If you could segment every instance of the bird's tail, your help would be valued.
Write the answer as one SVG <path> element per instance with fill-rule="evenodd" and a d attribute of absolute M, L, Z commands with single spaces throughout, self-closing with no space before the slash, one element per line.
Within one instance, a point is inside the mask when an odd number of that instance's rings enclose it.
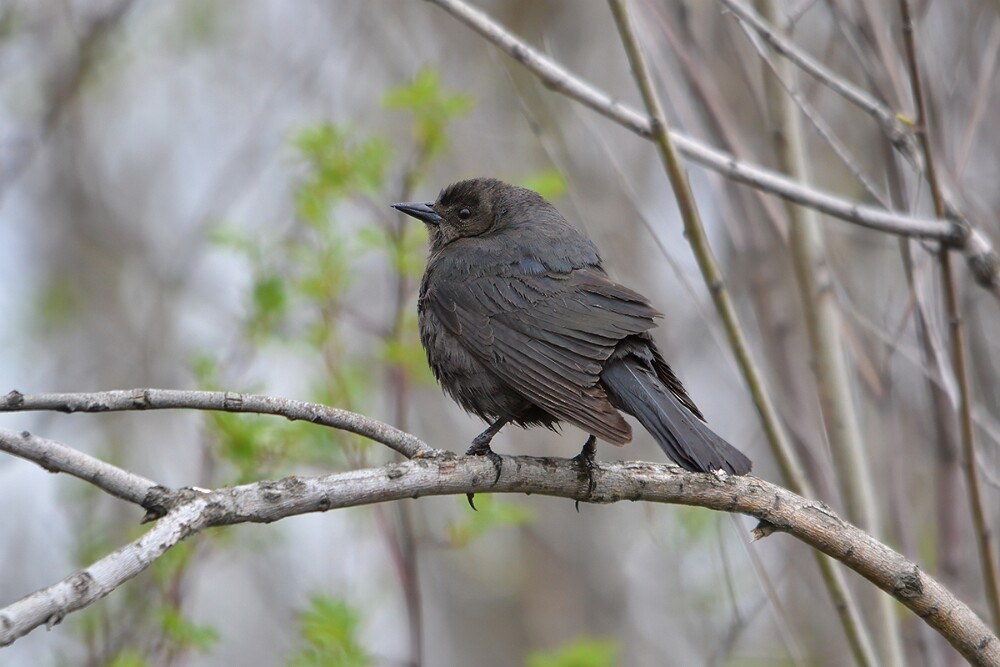
<path fill-rule="evenodd" d="M 654 373 L 637 359 L 628 357 L 611 361 L 601 373 L 601 381 L 613 406 L 634 416 L 655 439 L 669 458 L 685 469 L 697 472 L 713 472 L 721 469 L 730 474 L 743 475 L 750 471 L 752 463 L 748 458 L 712 431 L 675 396 Z"/>

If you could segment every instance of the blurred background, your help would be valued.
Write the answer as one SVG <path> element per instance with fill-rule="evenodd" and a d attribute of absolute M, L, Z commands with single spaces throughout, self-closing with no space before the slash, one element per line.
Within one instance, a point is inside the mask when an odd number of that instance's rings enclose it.
<path fill-rule="evenodd" d="M 487 174 L 539 190 L 598 243 L 613 278 L 644 293 L 665 315 L 654 337 L 714 428 L 755 460 L 755 475 L 783 482 L 686 240 L 668 182 L 651 144 L 555 93 L 440 8 L 417 0 L 184 1 L 6 0 L 0 14 L 0 391 L 59 392 L 148 387 L 250 391 L 327 403 L 387 421 L 438 447 L 462 452 L 483 424 L 461 412 L 432 382 L 416 334 L 415 295 L 425 256 L 426 232 L 388 207 L 394 201 L 434 199 L 440 187 L 462 178 Z M 192 539 L 104 600 L 0 651 L 2 665 L 530 665 L 852 665 L 844 634 L 808 548 L 780 534 L 750 545 L 751 520 L 692 508 L 630 504 L 595 506 L 539 497 L 480 496 L 475 514 L 462 498 L 430 498 L 213 531 Z M 988 616 L 954 425 L 956 397 L 933 248 L 826 219 L 821 227 L 852 399 L 875 492 L 880 536 Z M 0 425 L 58 440 L 170 486 L 214 486 L 377 465 L 393 458 L 386 448 L 346 434 L 272 418 L 176 412 L 98 415 L 6 414 Z M 789 256 L 788 212 L 782 204 L 690 164 L 696 197 L 741 319 L 817 496 L 840 513 L 847 510 L 824 423 L 799 291 Z M 670 119 L 677 128 L 756 164 L 780 165 L 767 89 L 771 73 L 737 21 L 717 1 L 637 0 L 631 4 Z M 912 2 L 939 169 L 963 210 L 999 243 L 1000 3 L 974 0 L 961 3 Z M 79 481 L 0 456 L 0 606 L 56 581 L 140 535 L 141 511 Z M 870 0 L 777 2 L 796 44 L 912 119 L 897 5 Z M 513 32 L 619 100 L 641 106 L 612 18 L 604 2 L 497 0 L 477 3 Z M 955 259 L 969 346 L 979 464 L 993 531 L 998 532 L 1000 401 L 997 301 L 971 283 L 965 266 Z M 932 216 L 927 186 L 891 149 L 874 121 L 804 76 L 800 91 L 879 191 L 903 210 Z M 873 198 L 806 120 L 802 136 L 816 187 L 873 204 Z M 905 665 L 956 664 L 956 653 L 895 602 Z M 507 428 L 493 443 L 502 453 L 573 456 L 586 434 Z M 623 451 L 602 444 L 599 459 L 664 459 L 642 429 Z M 879 645 L 876 594 L 850 572 L 848 582 Z"/>

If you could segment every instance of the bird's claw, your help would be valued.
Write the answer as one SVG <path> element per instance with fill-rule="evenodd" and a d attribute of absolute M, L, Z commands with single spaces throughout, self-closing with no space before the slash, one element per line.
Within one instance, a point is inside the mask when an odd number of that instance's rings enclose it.
<path fill-rule="evenodd" d="M 571 461 L 578 471 L 581 479 L 586 477 L 587 481 L 587 489 L 582 499 L 589 500 L 592 496 L 596 483 L 594 478 L 596 446 L 596 437 L 591 435 L 586 442 L 579 454 L 571 459 Z M 575 500 L 575 507 L 578 513 L 580 499 Z"/>
<path fill-rule="evenodd" d="M 499 481 L 502 471 L 502 457 L 491 449 L 489 439 L 481 439 L 481 436 L 473 440 L 473 444 L 466 452 L 466 456 L 483 456 L 487 457 L 494 467 L 496 474 L 492 484 L 494 485 Z M 474 493 L 467 493 L 467 499 L 471 508 L 476 511 L 474 503 Z"/>

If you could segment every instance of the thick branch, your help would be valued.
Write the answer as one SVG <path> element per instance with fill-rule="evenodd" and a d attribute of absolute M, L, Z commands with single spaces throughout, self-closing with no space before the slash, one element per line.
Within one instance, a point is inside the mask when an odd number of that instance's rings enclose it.
<path fill-rule="evenodd" d="M 207 527 L 243 523 L 266 523 L 301 514 L 424 496 L 490 492 L 527 493 L 608 503 L 625 500 L 692 505 L 753 516 L 761 522 L 756 531 L 758 537 L 777 531 L 788 533 L 850 567 L 901 602 L 946 637 L 965 658 L 977 665 L 1000 665 L 1000 643 L 975 613 L 909 560 L 837 516 L 823 504 L 810 501 L 777 486 L 752 477 L 717 478 L 707 474 L 688 473 L 672 466 L 639 462 L 599 464 L 595 472 L 593 495 L 585 499 L 587 482 L 571 462 L 556 458 L 504 457 L 504 473 L 494 487 L 489 484 L 494 472 L 491 463 L 480 458 L 443 455 L 369 469 L 316 477 L 291 477 L 202 493 L 192 492 L 141 538 L 58 583 L 0 609 L 0 645 L 7 645 L 40 625 L 58 623 L 66 614 L 91 604 L 143 570 L 170 547 Z"/>
<path fill-rule="evenodd" d="M 23 394 L 15 390 L 9 392 L 0 402 L 0 412 L 53 410 L 67 413 L 173 409 L 188 409 L 277 415 L 292 420 L 301 420 L 358 434 L 384 444 L 408 458 L 426 455 L 433 451 L 427 444 L 410 434 L 363 415 L 319 404 L 267 396 L 232 392 L 215 392 L 157 389 L 134 389 L 99 392 L 56 394 Z"/>

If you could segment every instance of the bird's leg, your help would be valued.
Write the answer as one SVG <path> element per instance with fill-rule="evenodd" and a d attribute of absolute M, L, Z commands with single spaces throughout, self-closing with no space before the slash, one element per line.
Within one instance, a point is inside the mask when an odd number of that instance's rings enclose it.
<path fill-rule="evenodd" d="M 571 460 L 579 472 L 581 478 L 586 477 L 588 484 L 584 500 L 589 500 L 595 487 L 594 470 L 595 469 L 596 439 L 595 435 L 590 435 L 579 454 Z M 579 511 L 579 498 L 575 503 L 576 510 Z"/>
<path fill-rule="evenodd" d="M 502 471 L 502 458 L 492 450 L 490 445 L 492 438 L 511 420 L 506 417 L 500 417 L 479 435 L 475 437 L 470 448 L 466 452 L 466 456 L 486 456 L 494 466 L 496 474 L 493 484 L 495 485 L 499 479 Z M 475 510 L 474 497 L 474 493 L 468 493 L 467 498 L 471 507 Z"/>

